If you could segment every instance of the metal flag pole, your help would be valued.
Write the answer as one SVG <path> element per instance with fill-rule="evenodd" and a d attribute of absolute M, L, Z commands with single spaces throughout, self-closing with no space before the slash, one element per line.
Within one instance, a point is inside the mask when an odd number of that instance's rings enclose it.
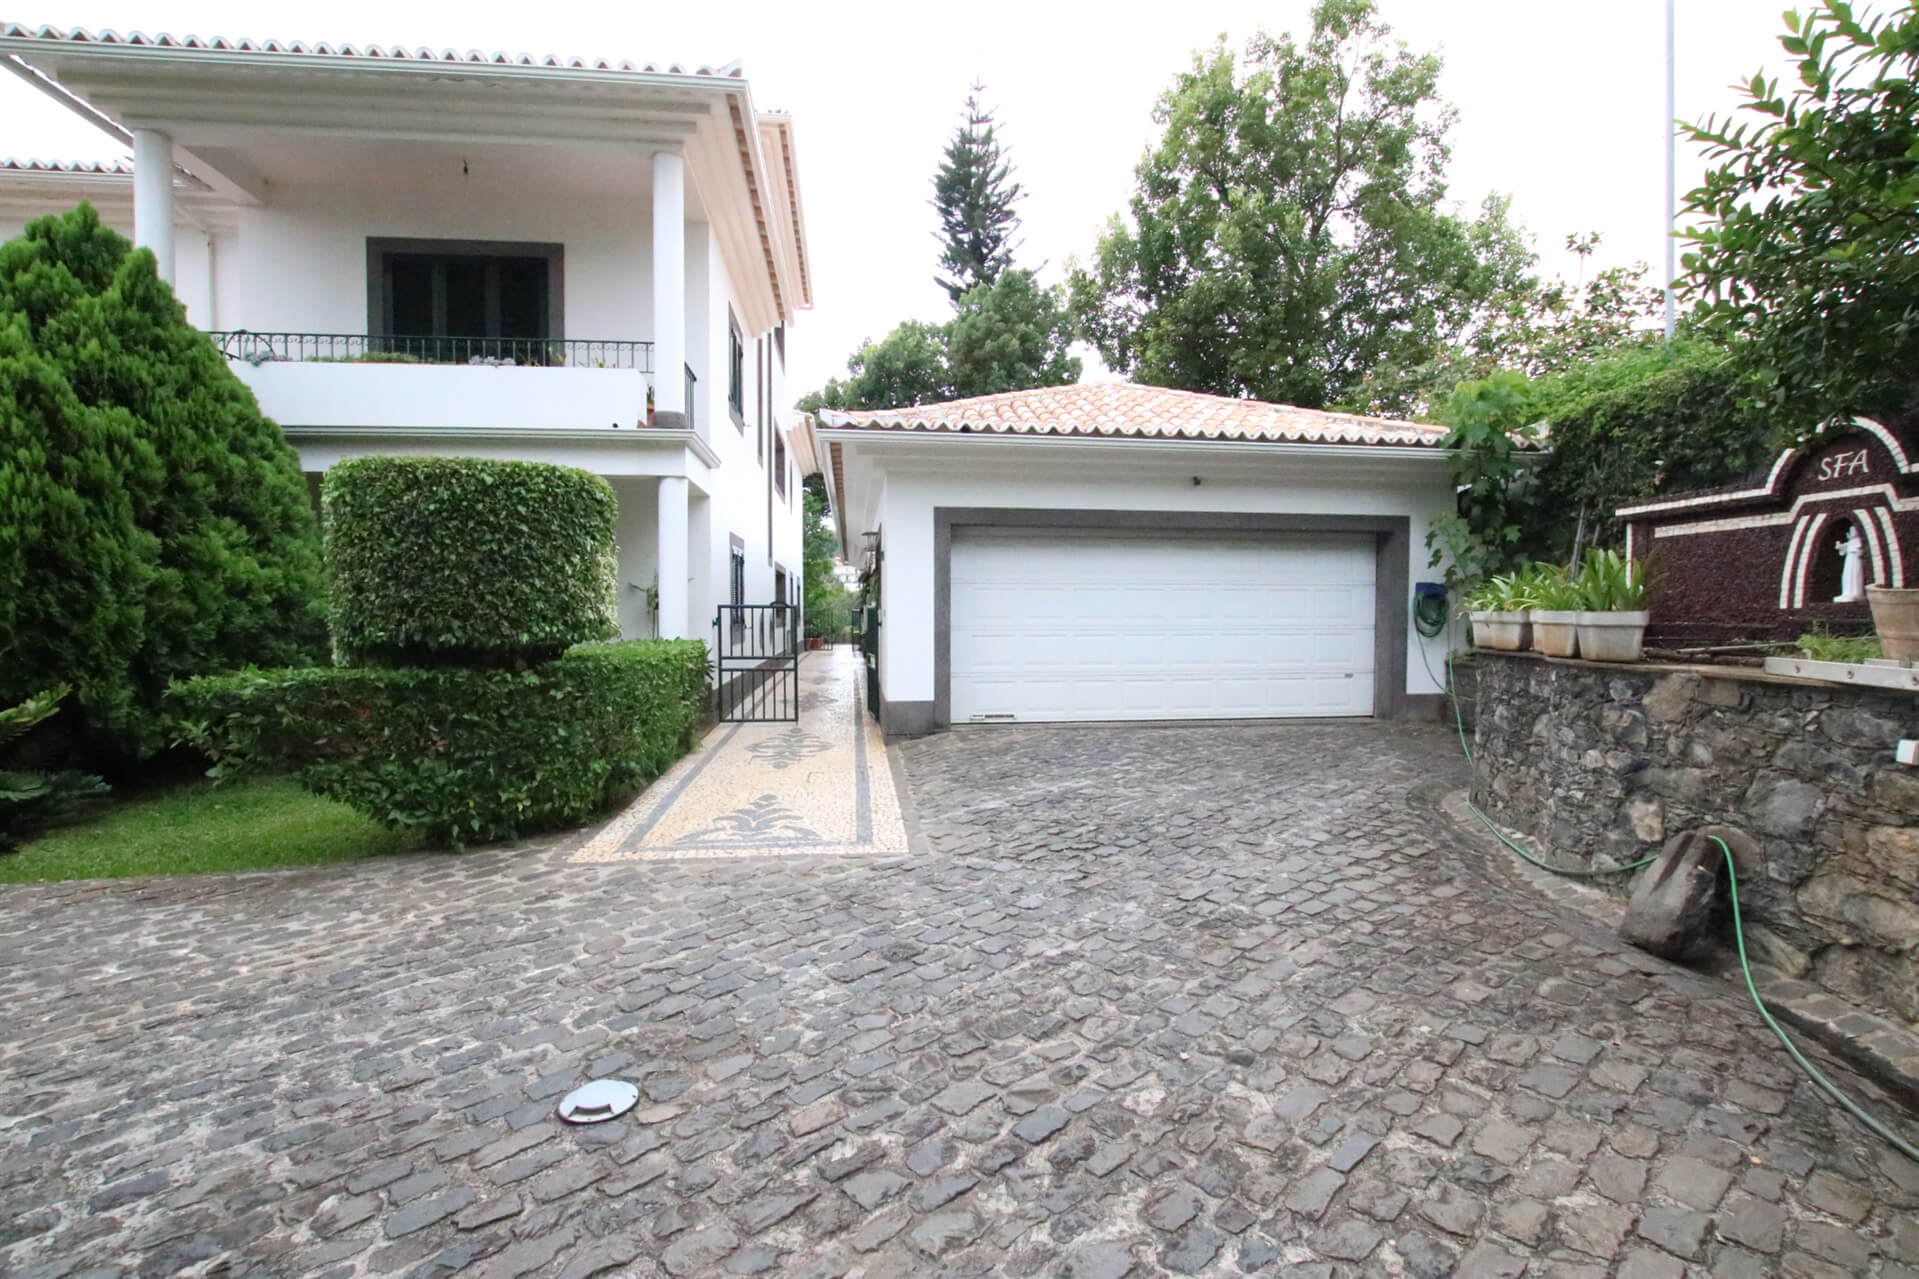
<path fill-rule="evenodd" d="M 1674 339 L 1676 325 L 1676 307 L 1674 285 L 1676 273 L 1676 157 L 1675 46 L 1675 0 L 1666 0 L 1666 40 L 1665 153 L 1666 173 L 1665 196 L 1666 200 L 1665 279 L 1665 339 L 1669 343 Z"/>

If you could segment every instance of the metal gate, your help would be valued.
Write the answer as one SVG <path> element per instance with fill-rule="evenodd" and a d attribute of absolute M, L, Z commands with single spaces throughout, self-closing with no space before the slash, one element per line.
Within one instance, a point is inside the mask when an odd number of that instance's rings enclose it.
<path fill-rule="evenodd" d="M 859 625 L 859 646 L 865 671 L 867 710 L 876 720 L 880 718 L 879 657 L 879 611 L 877 605 L 868 605 L 860 610 Z"/>
<path fill-rule="evenodd" d="M 800 609 L 794 605 L 777 603 L 761 605 L 720 605 L 715 619 L 718 717 L 722 722 L 797 722 L 799 714 Z"/>

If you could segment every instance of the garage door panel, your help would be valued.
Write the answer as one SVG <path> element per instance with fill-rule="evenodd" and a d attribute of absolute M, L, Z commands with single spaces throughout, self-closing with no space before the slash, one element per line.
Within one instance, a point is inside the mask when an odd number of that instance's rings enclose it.
<path fill-rule="evenodd" d="M 1370 539 L 1221 540 L 1063 537 L 1038 532 L 954 540 L 951 566 L 950 665 L 953 718 L 1075 719 L 1369 715 L 1372 705 L 1374 551 Z"/>

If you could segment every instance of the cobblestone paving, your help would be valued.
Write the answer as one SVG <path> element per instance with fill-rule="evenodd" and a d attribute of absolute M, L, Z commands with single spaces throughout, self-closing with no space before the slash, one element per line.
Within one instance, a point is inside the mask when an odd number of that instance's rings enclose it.
<path fill-rule="evenodd" d="M 1834 1119 L 1731 990 L 1633 953 L 1514 883 L 1406 793 L 1463 783 L 1448 737 L 1423 727 L 1291 726 L 956 732 L 900 751 L 928 851 L 904 858 L 568 864 L 566 846 L 287 873 L 1 890 L 0 1274 L 289 1275 L 1148 1275 L 1152 1274 L 1912 1276 L 1919 1273 L 1919 1172 Z M 600 1128 L 566 1129 L 552 1115 L 563 1090 L 602 1072 L 641 1083 L 641 1109 Z"/>

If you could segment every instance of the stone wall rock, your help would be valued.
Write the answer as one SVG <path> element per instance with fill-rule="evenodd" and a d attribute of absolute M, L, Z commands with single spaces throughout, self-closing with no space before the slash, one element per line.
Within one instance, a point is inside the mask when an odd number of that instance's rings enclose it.
<path fill-rule="evenodd" d="M 1749 833 L 1757 850 L 1757 873 L 1742 873 L 1740 896 L 1758 958 L 1919 1029 L 1919 770 L 1896 764 L 1891 749 L 1903 737 L 1919 737 L 1919 696 L 1787 679 L 1738 668 L 1615 666 L 1480 651 L 1474 655 L 1476 801 L 1505 826 L 1544 840 L 1574 865 L 1620 865 L 1652 855 L 1666 839 L 1704 825 L 1723 824 Z"/>

